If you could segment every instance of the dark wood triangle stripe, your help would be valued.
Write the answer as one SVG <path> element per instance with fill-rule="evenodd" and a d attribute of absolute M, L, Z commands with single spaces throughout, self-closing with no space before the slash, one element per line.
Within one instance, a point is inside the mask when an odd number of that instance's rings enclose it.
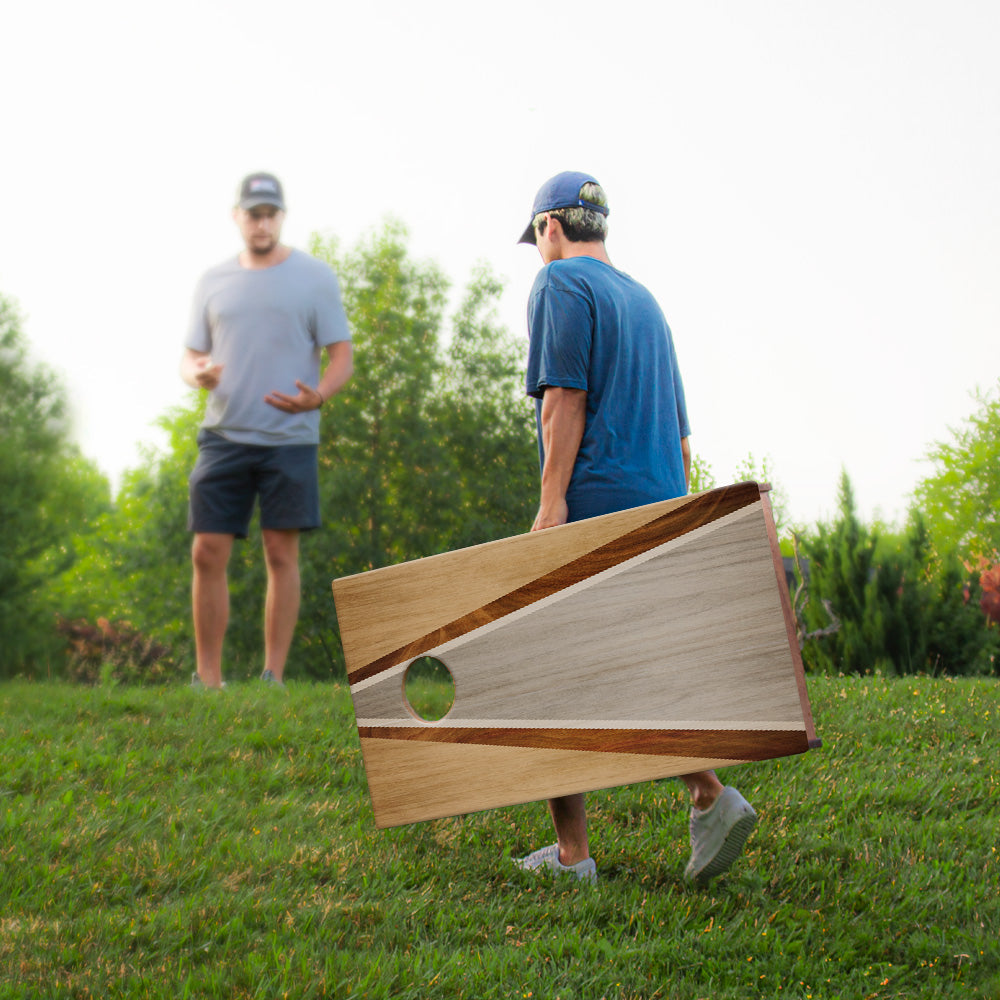
<path fill-rule="evenodd" d="M 806 752 L 809 746 L 805 730 L 647 730 L 546 728 L 432 727 L 362 727 L 358 730 L 361 739 L 381 739 L 530 748 L 542 750 L 571 750 L 589 752 L 743 760 L 760 760 Z"/>
<path fill-rule="evenodd" d="M 579 557 L 484 606 L 349 672 L 348 681 L 353 684 L 373 676 L 401 662 L 412 659 L 441 644 L 501 618 L 587 578 L 760 500 L 760 488 L 757 483 L 749 482 L 712 490 L 697 496 L 684 506 L 673 510 L 622 536 Z"/>

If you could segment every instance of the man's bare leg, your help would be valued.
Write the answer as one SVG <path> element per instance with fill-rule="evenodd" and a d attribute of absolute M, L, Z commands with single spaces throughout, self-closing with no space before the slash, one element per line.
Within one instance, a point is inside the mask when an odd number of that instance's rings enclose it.
<path fill-rule="evenodd" d="M 262 531 L 268 579 L 265 612 L 265 671 L 270 671 L 276 681 L 281 682 L 299 614 L 301 587 L 298 559 L 299 549 L 299 531 L 267 530 Z"/>
<path fill-rule="evenodd" d="M 722 792 L 724 787 L 718 779 L 714 771 L 703 771 L 680 776 L 687 787 L 691 796 L 692 805 L 699 810 L 704 810 L 710 808 Z"/>
<path fill-rule="evenodd" d="M 234 536 L 214 533 L 196 533 L 192 546 L 192 606 L 195 635 L 197 668 L 198 675 L 205 687 L 220 688 L 222 683 L 222 660 L 223 642 L 229 618 L 229 601 L 227 567 Z"/>
<path fill-rule="evenodd" d="M 702 885 L 727 871 L 742 853 L 746 842 L 757 822 L 757 815 L 750 803 L 733 787 L 724 788 L 712 770 L 681 776 L 690 791 L 693 806 L 689 822 L 691 853 L 685 872 L 686 878 Z"/>
<path fill-rule="evenodd" d="M 559 846 L 559 862 L 566 866 L 571 866 L 589 857 L 589 849 L 585 800 L 583 793 L 550 799 L 548 803 L 550 812 L 556 832 Z"/>

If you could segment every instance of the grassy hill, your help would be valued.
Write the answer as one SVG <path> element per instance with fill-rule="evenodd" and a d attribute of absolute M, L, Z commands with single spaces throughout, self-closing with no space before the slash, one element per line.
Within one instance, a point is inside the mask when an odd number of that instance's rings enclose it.
<path fill-rule="evenodd" d="M 341 687 L 291 684 L 287 695 L 254 685 L 232 685 L 219 696 L 185 689 L 87 688 L 10 682 L 0 688 L 0 997 L 288 998 L 645 998 L 1000 998 L 1000 917 L 998 681 L 811 677 L 810 694 L 823 748 L 801 756 L 720 771 L 752 801 L 762 817 L 743 860 L 708 890 L 692 889 L 681 880 L 687 856 L 687 806 L 680 782 L 647 783 L 590 796 L 592 848 L 602 880 L 592 888 L 516 871 L 508 860 L 552 840 L 545 807 L 529 805 L 384 831 L 374 829 L 348 692 Z"/>

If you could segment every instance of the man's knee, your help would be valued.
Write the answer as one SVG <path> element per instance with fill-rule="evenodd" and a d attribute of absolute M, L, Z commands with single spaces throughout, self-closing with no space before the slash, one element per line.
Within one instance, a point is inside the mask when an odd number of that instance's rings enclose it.
<path fill-rule="evenodd" d="M 297 570 L 299 546 L 298 545 L 299 533 L 295 531 L 266 530 L 262 533 L 265 559 L 269 573 L 279 573 Z"/>
<path fill-rule="evenodd" d="M 231 549 L 233 540 L 232 536 L 216 534 L 196 534 L 192 544 L 192 563 L 196 572 L 209 573 L 225 570 Z"/>

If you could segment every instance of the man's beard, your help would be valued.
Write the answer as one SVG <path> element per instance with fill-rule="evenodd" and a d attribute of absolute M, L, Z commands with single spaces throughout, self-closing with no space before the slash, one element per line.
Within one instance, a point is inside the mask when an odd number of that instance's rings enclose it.
<path fill-rule="evenodd" d="M 272 252 L 277 245 L 277 240 L 270 240 L 266 245 L 251 244 L 248 248 L 252 255 L 265 256 Z"/>

